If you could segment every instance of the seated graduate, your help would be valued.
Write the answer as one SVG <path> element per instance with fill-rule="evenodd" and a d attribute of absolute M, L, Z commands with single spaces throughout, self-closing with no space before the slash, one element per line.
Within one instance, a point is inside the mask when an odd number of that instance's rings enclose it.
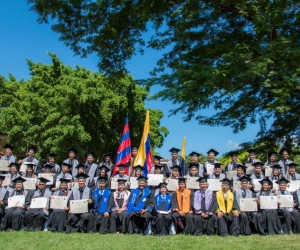
<path fill-rule="evenodd" d="M 197 180 L 199 183 L 199 187 L 200 189 L 194 192 L 192 200 L 192 206 L 194 213 L 193 234 L 197 236 L 205 234 L 209 235 L 213 235 L 215 232 L 215 226 L 217 221 L 217 217 L 214 213 L 217 207 L 215 196 L 213 191 L 208 188 L 207 178 L 201 177 Z"/>
<path fill-rule="evenodd" d="M 15 186 L 15 182 L 13 180 L 21 176 L 18 171 L 19 171 L 19 167 L 20 165 L 16 163 L 13 163 L 13 162 L 9 164 L 8 169 L 9 167 L 9 172 L 11 179 L 10 178 L 10 183 L 8 187 L 9 187 L 8 189 L 9 191 L 11 187 L 13 189 Z"/>
<path fill-rule="evenodd" d="M 260 221 L 262 226 L 264 230 L 264 233 L 270 235 L 276 234 L 280 234 L 281 232 L 280 221 L 276 209 L 260 209 Z M 262 180 L 258 182 L 260 182 L 262 186 L 261 191 L 257 193 L 258 200 L 258 204 L 260 204 L 260 197 L 263 196 L 274 196 L 274 195 L 271 190 L 272 186 L 273 183 L 267 178 L 266 178 Z"/>
<path fill-rule="evenodd" d="M 132 190 L 129 200 L 128 205 L 128 209 L 126 213 L 127 217 L 128 232 L 132 234 L 133 233 L 144 234 L 147 228 L 153 217 L 151 213 L 155 206 L 154 197 L 151 191 L 147 186 L 147 177 L 141 176 L 137 178 L 138 182 L 138 188 Z M 141 166 L 138 167 L 142 168 Z"/>
<path fill-rule="evenodd" d="M 251 212 L 245 212 L 240 210 L 239 219 L 240 217 L 240 234 L 243 235 L 250 235 L 252 226 L 253 226 L 256 232 L 262 235 L 264 235 L 264 231 L 260 223 L 260 218 L 258 212 L 255 211 Z M 237 203 L 240 207 L 240 199 L 251 198 L 255 198 L 257 203 L 258 202 L 258 198 L 256 198 L 256 193 L 249 189 L 249 183 L 251 182 L 251 178 L 250 178 L 246 176 L 243 176 L 239 179 L 241 183 L 241 187 L 237 189 L 234 191 L 235 203 Z"/>
<path fill-rule="evenodd" d="M 44 224 L 48 218 L 49 214 L 49 202 L 48 202 L 46 207 L 42 208 L 30 208 L 30 206 L 28 206 L 24 216 L 25 218 L 25 226 L 26 230 L 31 231 L 40 231 L 44 229 L 47 230 L 47 228 L 43 228 Z M 34 198 L 43 197 L 48 198 L 52 194 L 51 193 L 46 187 L 46 183 L 50 181 L 42 177 L 38 179 L 38 190 L 33 193 L 32 199 Z"/>
<path fill-rule="evenodd" d="M 300 225 L 299 224 L 299 214 L 298 210 L 294 208 L 296 206 L 295 202 L 293 205 L 295 206 L 291 207 L 282 207 L 280 206 L 280 202 L 278 202 L 279 207 L 277 211 L 281 222 L 281 227 L 284 234 L 288 234 L 297 233 L 299 230 Z M 279 185 L 279 190 L 275 191 L 277 195 L 292 195 L 287 189 L 287 184 L 291 182 L 284 177 L 275 182 Z"/>
<path fill-rule="evenodd" d="M 69 209 L 69 207 L 68 206 L 63 209 L 52 209 L 50 214 L 49 223 L 49 230 L 53 232 L 65 232 L 65 226 L 67 222 L 67 217 Z M 54 192 L 52 196 L 49 196 L 50 201 L 51 203 L 51 199 L 55 196 L 65 196 L 69 200 L 70 197 L 72 193 L 73 192 L 68 190 L 68 184 L 72 181 L 69 179 L 59 178 L 60 184 L 59 189 L 55 192 Z"/>
<path fill-rule="evenodd" d="M 66 233 L 81 232 L 89 233 L 93 233 L 94 227 L 94 214 L 89 212 L 78 214 L 73 214 L 71 208 L 68 213 L 68 215 L 66 227 Z M 88 203 L 88 210 L 91 211 L 91 210 L 94 206 L 93 201 L 93 195 L 91 190 L 86 185 L 86 180 L 89 176 L 83 173 L 81 173 L 76 176 L 78 183 L 78 188 L 74 188 L 70 197 L 69 201 L 76 200 L 86 200 Z"/>
<path fill-rule="evenodd" d="M 120 164 L 117 166 L 119 170 L 118 169 L 118 173 L 114 176 L 114 178 L 123 179 L 125 179 L 128 183 L 129 179 L 129 176 L 125 174 L 125 170 L 126 166 L 124 164 Z"/>
<path fill-rule="evenodd" d="M 13 188 L 9 190 L 9 194 L 5 200 L 4 203 L 6 205 L 5 210 L 5 215 L 3 225 L 5 230 L 10 231 L 23 229 L 24 225 L 24 214 L 26 210 L 26 207 L 29 206 L 31 199 L 30 195 L 28 195 L 28 191 L 23 189 L 23 184 L 26 180 L 23 178 L 19 176 L 13 180 L 14 185 L 15 183 L 15 188 Z M 9 197 L 18 196 L 16 195 L 21 195 L 25 196 L 25 203 L 19 206 L 8 208 L 8 199 Z"/>
<path fill-rule="evenodd" d="M 238 164 L 236 168 L 236 172 L 237 172 L 235 176 L 233 176 L 232 181 L 239 181 L 240 178 L 245 175 L 246 171 L 246 166 L 242 165 L 243 164 Z"/>
<path fill-rule="evenodd" d="M 95 222 L 95 227 L 100 230 L 98 230 L 100 234 L 104 234 L 109 232 L 109 229 L 110 215 L 113 202 L 112 196 L 110 190 L 106 188 L 107 180 L 106 178 L 99 178 L 97 183 L 98 187 L 93 191 L 94 202 L 95 202 L 93 211 L 95 212 L 94 216 Z"/>
<path fill-rule="evenodd" d="M 300 232 L 300 188 L 296 190 L 293 194 L 294 205 L 294 209 L 298 211 L 298 223 L 295 219 L 295 227 L 293 227 L 294 232 L 295 234 L 299 234 Z"/>
<path fill-rule="evenodd" d="M 157 232 L 159 236 L 164 236 L 168 234 L 169 234 L 170 229 L 172 222 L 172 204 L 174 203 L 172 195 L 168 194 L 167 191 L 167 184 L 165 183 L 160 183 L 158 187 L 160 188 L 159 194 L 158 194 L 154 197 L 155 201 L 155 211 L 156 215 L 155 222 Z"/>
<path fill-rule="evenodd" d="M 215 211 L 218 217 L 218 227 L 220 235 L 220 236 L 224 237 L 228 235 L 229 234 L 235 236 L 239 236 L 240 227 L 239 226 L 239 207 L 237 203 L 235 202 L 234 195 L 230 190 L 231 182 L 229 179 L 225 178 L 225 179 L 221 180 L 222 184 L 221 187 L 222 189 L 217 192 L 216 193 L 217 207 L 218 207 L 216 211 Z"/>
<path fill-rule="evenodd" d="M 5 204 L 4 202 L 7 198 L 8 194 L 9 195 L 7 190 L 6 187 L 3 186 L 3 181 L 5 178 L 5 176 L 0 176 L 0 231 L 2 228 L 5 212 L 4 207 L 5 209 Z"/>
<path fill-rule="evenodd" d="M 226 178 L 225 174 L 222 173 L 222 167 L 220 166 L 223 166 L 219 163 L 214 163 L 214 171 L 211 175 L 207 174 L 205 175 L 208 175 L 208 179 L 222 179 Z"/>
<path fill-rule="evenodd" d="M 278 164 L 274 164 L 269 167 L 272 168 L 272 172 L 271 176 L 269 176 L 270 181 L 273 181 L 271 182 L 275 181 L 280 180 L 278 179 L 282 178 L 281 169 L 282 167 Z"/>
<path fill-rule="evenodd" d="M 126 190 L 126 179 L 118 179 L 118 189 L 112 194 L 113 200 L 112 210 L 111 217 L 111 233 L 119 233 L 119 231 L 122 233 L 126 233 L 126 212 L 128 208 L 128 203 L 131 192 Z M 118 232 L 117 229 L 118 223 L 120 225 L 120 229 Z"/>
<path fill-rule="evenodd" d="M 91 180 L 89 176 L 87 179 L 86 177 L 86 186 L 88 186 L 91 190 L 95 190 L 96 186 L 95 181 L 96 177 L 95 177 Z M 76 166 L 77 172 L 77 174 L 85 173 L 85 166 L 83 164 L 79 164 Z M 77 182 L 76 177 L 75 177 L 72 179 L 76 182 Z"/>
<path fill-rule="evenodd" d="M 174 202 L 172 218 L 177 228 L 177 232 L 181 231 L 185 234 L 191 234 L 193 231 L 193 221 L 192 200 L 192 193 L 190 189 L 186 188 L 185 179 L 186 178 L 179 178 L 178 183 L 179 187 L 174 195 Z"/>
<path fill-rule="evenodd" d="M 298 164 L 292 162 L 292 163 L 287 164 L 288 168 L 288 172 L 286 177 L 287 177 L 288 180 L 292 181 L 296 180 L 300 180 L 300 173 L 299 175 L 296 171 L 296 166 L 298 166 Z"/>
<path fill-rule="evenodd" d="M 62 172 L 58 175 L 56 177 L 57 181 L 58 180 L 62 178 L 64 179 L 68 179 L 72 180 L 73 178 L 71 174 L 69 172 L 72 167 L 72 165 L 66 162 L 63 162 L 62 165 Z M 76 170 L 77 173 L 77 169 L 74 167 Z M 77 163 L 76 166 L 78 165 Z"/>
<path fill-rule="evenodd" d="M 53 176 L 55 177 L 61 173 L 61 168 L 57 163 L 56 165 L 55 159 L 56 155 L 52 153 L 50 153 L 49 155 L 48 153 L 47 160 L 46 164 L 51 166 L 50 172 L 54 174 Z"/>
<path fill-rule="evenodd" d="M 55 185 L 56 181 L 55 173 L 51 173 L 51 170 L 52 166 L 47 164 L 46 163 L 43 167 L 43 173 L 47 174 L 51 174 L 53 178 L 53 183 L 51 184 L 46 184 L 46 188 L 48 189 L 52 192 L 56 191 Z"/>
<path fill-rule="evenodd" d="M 95 188 L 99 187 L 98 186 L 98 183 L 99 179 L 106 179 L 106 188 L 110 190 L 111 188 L 111 182 L 109 178 L 108 179 L 108 175 L 107 173 L 111 170 L 105 166 L 107 165 L 101 165 L 99 168 L 99 176 L 94 177 Z"/>

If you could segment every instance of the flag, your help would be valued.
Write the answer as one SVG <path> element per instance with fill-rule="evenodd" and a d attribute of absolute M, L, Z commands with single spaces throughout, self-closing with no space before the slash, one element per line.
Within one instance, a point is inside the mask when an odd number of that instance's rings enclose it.
<path fill-rule="evenodd" d="M 185 176 L 186 174 L 185 158 L 186 142 L 186 138 L 185 136 L 182 143 L 181 156 L 180 162 L 180 166 L 182 169 L 182 176 Z"/>
<path fill-rule="evenodd" d="M 144 129 L 141 141 L 140 146 L 138 150 L 137 156 L 135 158 L 133 167 L 139 165 L 144 167 L 143 174 L 145 177 L 149 173 L 152 166 L 152 154 L 150 150 L 150 128 L 149 115 L 149 111 L 147 111 L 146 116 L 144 127 Z"/>
<path fill-rule="evenodd" d="M 131 159 L 131 143 L 130 139 L 129 126 L 128 119 L 126 116 L 124 127 L 117 154 L 114 168 L 113 175 L 116 175 L 118 170 L 119 170 L 117 166 L 120 164 L 123 164 L 129 166 L 129 163 Z M 126 170 L 126 174 L 129 175 L 129 171 L 127 166 Z"/>

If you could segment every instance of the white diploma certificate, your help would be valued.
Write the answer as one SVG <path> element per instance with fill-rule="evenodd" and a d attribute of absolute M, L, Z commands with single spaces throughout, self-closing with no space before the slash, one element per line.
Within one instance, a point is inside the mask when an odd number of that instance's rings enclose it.
<path fill-rule="evenodd" d="M 277 196 L 260 196 L 260 209 L 278 209 L 277 198 Z"/>
<path fill-rule="evenodd" d="M 300 188 L 300 181 L 298 180 L 291 180 L 290 183 L 287 184 L 287 190 L 291 192 L 294 192 Z"/>
<path fill-rule="evenodd" d="M 210 163 L 206 164 L 206 168 L 208 169 L 206 169 L 208 174 L 211 174 L 209 175 L 213 174 L 214 170 L 214 165 L 212 164 L 208 164 Z"/>
<path fill-rule="evenodd" d="M 65 209 L 66 206 L 67 208 L 68 197 L 66 196 L 52 196 L 52 199 L 50 201 L 50 208 L 53 209 Z"/>
<path fill-rule="evenodd" d="M 87 200 L 71 200 L 70 203 L 70 209 L 71 213 L 76 214 L 84 213 L 88 212 L 88 204 Z"/>
<path fill-rule="evenodd" d="M 260 191 L 262 186 L 260 182 L 258 182 L 262 180 L 260 179 L 253 179 L 254 190 L 256 191 Z"/>
<path fill-rule="evenodd" d="M 294 204 L 293 197 L 292 195 L 277 195 L 278 199 L 278 202 L 280 202 L 280 205 L 279 206 L 283 208 L 291 208 L 295 207 L 292 205 Z"/>
<path fill-rule="evenodd" d="M 226 172 L 226 176 L 229 180 L 233 180 L 232 179 L 237 173 L 237 171 L 235 170 L 231 171 Z"/>
<path fill-rule="evenodd" d="M 27 180 L 24 182 L 23 181 L 23 185 L 24 189 L 32 190 L 36 190 L 36 179 L 34 178 L 28 178 L 22 177 Z"/>
<path fill-rule="evenodd" d="M 256 199 L 255 201 L 255 198 L 243 198 L 241 199 L 240 200 L 240 210 L 243 212 L 251 212 L 258 211 Z"/>
<path fill-rule="evenodd" d="M 118 178 L 112 178 L 111 181 L 111 189 L 113 190 L 117 190 L 118 188 L 118 181 L 117 183 Z"/>
<path fill-rule="evenodd" d="M 53 183 L 53 177 L 51 172 L 50 174 L 44 173 L 40 173 L 39 172 L 38 177 L 42 177 L 50 181 L 45 184 L 47 185 L 52 185 Z"/>
<path fill-rule="evenodd" d="M 160 211 L 157 213 L 162 214 L 169 214 L 169 212 L 167 211 Z"/>
<path fill-rule="evenodd" d="M 11 175 L 9 174 L 0 174 L 0 176 L 4 176 L 5 178 L 2 185 L 5 186 L 9 186 L 9 185 L 11 181 Z"/>
<path fill-rule="evenodd" d="M 40 198 L 32 198 L 30 206 L 30 208 L 43 208 L 47 207 L 48 198 L 42 197 L 38 197 Z"/>
<path fill-rule="evenodd" d="M 167 179 L 166 182 L 167 183 L 167 187 L 168 191 L 176 191 L 178 188 L 178 180 L 176 179 Z"/>
<path fill-rule="evenodd" d="M 241 187 L 241 182 L 239 181 L 234 181 L 233 184 L 233 189 L 235 190 Z"/>
<path fill-rule="evenodd" d="M 149 186 L 157 186 L 161 183 L 163 182 L 163 174 L 148 174 L 147 177 L 148 177 L 147 184 Z"/>
<path fill-rule="evenodd" d="M 138 184 L 137 177 L 130 177 L 130 189 L 134 189 L 138 187 Z"/>
<path fill-rule="evenodd" d="M 255 167 L 251 164 L 247 164 L 245 165 L 246 167 L 246 174 L 248 175 L 252 175 L 254 173 Z"/>
<path fill-rule="evenodd" d="M 25 196 L 23 195 L 17 195 L 15 196 L 9 197 L 8 200 L 8 208 L 15 207 L 24 206 L 25 200 Z"/>
<path fill-rule="evenodd" d="M 187 178 L 186 179 L 186 187 L 189 189 L 199 189 L 199 182 L 197 182 L 197 179 L 200 177 L 189 177 Z"/>
<path fill-rule="evenodd" d="M 265 172 L 265 176 L 268 177 L 272 175 L 272 173 L 273 169 L 269 166 L 266 166 Z"/>
<path fill-rule="evenodd" d="M 10 161 L 2 160 L 0 160 L 0 171 L 9 171 L 8 165 L 10 164 Z"/>
<path fill-rule="evenodd" d="M 222 181 L 221 183 L 220 179 L 207 179 L 208 184 L 209 184 L 208 188 L 213 191 L 217 191 L 221 190 Z"/>
<path fill-rule="evenodd" d="M 31 164 L 36 165 L 32 162 L 23 162 L 21 165 L 19 172 L 24 173 L 26 172 L 27 166 L 29 164 Z"/>

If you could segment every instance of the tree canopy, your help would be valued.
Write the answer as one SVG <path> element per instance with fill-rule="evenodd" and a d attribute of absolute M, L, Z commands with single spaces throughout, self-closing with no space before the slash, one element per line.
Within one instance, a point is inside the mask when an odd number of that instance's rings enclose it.
<path fill-rule="evenodd" d="M 0 131 L 7 133 L 12 144 L 16 146 L 14 153 L 20 156 L 25 154 L 28 145 L 36 145 L 39 149 L 40 156 L 44 156 L 50 152 L 58 154 L 58 159 L 63 160 L 67 155 L 67 151 L 71 146 L 79 150 L 81 157 L 88 151 L 93 151 L 98 156 L 111 151 L 113 158 L 116 154 L 125 122 L 125 118 L 128 117 L 132 144 L 139 145 L 143 129 L 146 110 L 144 101 L 149 93 L 146 89 L 136 85 L 132 77 L 128 75 L 118 80 L 120 84 L 114 85 L 112 81 L 103 75 L 78 66 L 74 69 L 63 64 L 55 55 L 50 53 L 52 64 L 48 65 L 37 63 L 27 60 L 32 77 L 27 81 L 18 81 L 10 74 L 8 80 L 0 75 L 0 86 L 1 90 L 0 103 Z M 160 110 L 150 110 L 151 144 L 153 148 L 162 146 L 164 138 L 168 133 L 167 128 L 160 126 L 160 119 L 164 116 Z"/>
<path fill-rule="evenodd" d="M 32 10 L 36 12 L 40 23 L 46 23 L 51 19 L 54 23 L 51 28 L 59 34 L 62 41 L 73 49 L 75 53 L 84 57 L 91 53 L 96 53 L 99 57 L 99 66 L 101 71 L 112 73 L 126 72 L 126 63 L 135 53 L 143 53 L 144 49 L 165 50 L 152 73 L 153 77 L 144 81 L 147 85 L 160 84 L 164 89 L 153 97 L 171 101 L 176 105 L 170 114 L 185 113 L 185 121 L 196 119 L 201 124 L 213 126 L 231 126 L 234 132 L 238 132 L 246 128 L 248 124 L 258 123 L 260 128 L 255 141 L 244 145 L 250 146 L 254 144 L 263 148 L 275 148 L 278 144 L 276 138 L 287 136 L 300 137 L 299 103 L 300 45 L 300 2 L 293 0 L 263 0 L 259 1 L 249 0 L 187 0 L 183 1 L 169 0 L 164 1 L 160 0 L 103 0 L 93 1 L 87 0 L 57 1 L 29 0 Z M 215 109 L 210 115 L 203 115 L 201 111 L 210 108 Z M 145 39 L 145 33 L 150 30 L 153 35 L 149 40 Z"/>

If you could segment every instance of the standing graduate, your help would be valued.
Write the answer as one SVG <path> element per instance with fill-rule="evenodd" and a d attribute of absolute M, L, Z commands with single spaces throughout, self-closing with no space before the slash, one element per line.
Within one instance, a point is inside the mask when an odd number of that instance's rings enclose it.
<path fill-rule="evenodd" d="M 79 163 L 77 159 L 76 158 L 77 153 L 78 155 L 78 151 L 76 149 L 72 148 L 68 150 L 68 159 L 66 159 L 62 162 L 64 163 L 68 163 L 67 164 L 71 165 L 71 167 L 69 171 L 72 176 L 75 177 L 77 175 L 77 171 L 76 167 Z"/>
<path fill-rule="evenodd" d="M 254 173 L 249 177 L 253 180 L 254 179 L 264 179 L 264 177 L 262 169 L 263 169 L 262 164 L 261 162 L 257 162 L 253 164 L 252 164 L 255 168 Z"/>
<path fill-rule="evenodd" d="M 155 212 L 156 214 L 155 223 L 158 235 L 160 236 L 164 236 L 168 234 L 169 233 L 172 222 L 172 209 L 173 199 L 172 195 L 168 194 L 167 191 L 167 184 L 165 183 L 160 183 L 158 186 L 159 190 L 160 188 L 159 194 L 158 194 L 154 197 L 155 201 Z"/>
<path fill-rule="evenodd" d="M 45 223 L 48 218 L 49 214 L 49 202 L 48 200 L 46 207 L 42 208 L 30 208 L 30 206 L 28 206 L 24 216 L 25 218 L 25 224 L 26 230 L 31 231 L 39 231 L 43 230 L 47 231 L 47 228 L 43 228 Z M 51 193 L 46 187 L 46 183 L 50 181 L 42 177 L 37 179 L 39 180 L 38 186 L 38 190 L 33 193 L 32 199 L 35 198 L 43 197 L 48 199 L 51 194 Z"/>
<path fill-rule="evenodd" d="M 277 211 L 278 213 L 279 218 L 281 218 L 281 227 L 284 234 L 292 234 L 293 232 L 297 232 L 299 228 L 299 212 L 294 207 L 282 207 L 281 208 L 280 203 L 278 203 L 279 207 Z M 275 191 L 277 195 L 293 195 L 287 190 L 287 184 L 291 182 L 284 177 L 275 182 L 279 185 L 279 190 Z M 294 205 L 296 205 L 295 202 Z"/>
<path fill-rule="evenodd" d="M 93 152 L 89 152 L 85 154 L 86 158 L 85 169 L 85 174 L 87 174 L 89 176 L 90 180 L 91 183 L 96 174 L 96 169 L 97 171 L 98 166 L 95 162 L 94 164 L 95 154 Z"/>
<path fill-rule="evenodd" d="M 237 202 L 235 202 L 234 195 L 230 190 L 231 185 L 231 181 L 226 178 L 220 181 L 222 182 L 221 188 L 223 188 L 217 192 L 216 193 L 217 207 L 218 207 L 216 211 L 215 211 L 218 217 L 218 227 L 220 236 L 224 237 L 228 235 L 229 234 L 235 236 L 239 236 L 240 227 L 239 226 L 239 207 Z"/>
<path fill-rule="evenodd" d="M 221 180 L 225 178 L 226 178 L 225 174 L 222 173 L 222 167 L 220 166 L 223 166 L 219 163 L 214 163 L 214 172 L 210 175 L 208 175 L 208 179 L 221 179 Z"/>
<path fill-rule="evenodd" d="M 128 209 L 126 213 L 127 217 L 127 221 L 128 231 L 130 234 L 135 233 L 140 234 L 144 234 L 147 228 L 153 217 L 151 213 L 155 206 L 154 197 L 151 191 L 147 186 L 147 177 L 141 176 L 137 178 L 138 182 L 138 188 L 132 190 L 129 200 L 128 205 Z"/>
<path fill-rule="evenodd" d="M 294 207 L 297 210 L 298 214 L 298 221 L 295 220 L 295 227 L 293 229 L 295 234 L 299 234 L 300 232 L 300 188 L 298 189 L 293 193 Z M 296 220 L 296 215 L 295 218 Z"/>
<path fill-rule="evenodd" d="M 194 214 L 193 235 L 198 236 L 205 234 L 209 235 L 213 235 L 215 231 L 215 226 L 217 222 L 217 216 L 215 215 L 215 211 L 217 207 L 215 196 L 213 192 L 208 187 L 207 178 L 201 177 L 197 180 L 199 183 L 199 190 L 195 191 L 192 200 L 192 206 Z"/>
<path fill-rule="evenodd" d="M 4 201 L 7 199 L 8 193 L 7 189 L 3 186 L 3 181 L 5 178 L 4 176 L 0 176 L 0 230 L 2 230 L 4 217 L 5 213 L 4 207 L 5 209 L 5 205 Z"/>
<path fill-rule="evenodd" d="M 40 166 L 39 161 L 35 158 L 35 154 L 36 154 L 38 150 L 37 147 L 33 146 L 29 146 L 27 149 L 27 157 L 22 160 L 21 160 L 17 163 L 21 163 L 20 164 L 24 162 L 32 162 L 30 163 L 34 164 L 34 171 L 37 176 L 39 174 L 37 173 L 42 173 L 42 170 Z"/>
<path fill-rule="evenodd" d="M 250 212 L 240 211 L 239 217 L 240 233 L 242 235 L 250 235 L 251 233 L 251 226 L 253 225 L 255 231 L 261 235 L 264 235 L 264 231 L 260 223 L 260 220 L 258 212 L 254 211 Z M 252 179 L 246 176 L 242 176 L 240 179 L 241 185 L 242 186 L 234 191 L 235 203 L 237 203 L 240 208 L 240 199 L 251 198 L 255 198 L 257 203 L 258 202 L 258 198 L 256 198 L 256 193 L 249 189 L 248 187 Z"/>
<path fill-rule="evenodd" d="M 118 189 L 112 194 L 113 200 L 112 210 L 111 219 L 111 233 L 116 233 L 117 231 L 117 225 L 120 224 L 120 230 L 119 230 L 122 234 L 126 233 L 126 213 L 128 209 L 128 203 L 131 192 L 126 190 L 126 179 L 118 179 Z M 125 173 L 125 168 L 124 171 Z"/>
<path fill-rule="evenodd" d="M 161 174 L 163 174 L 165 178 L 166 178 L 170 177 L 171 173 L 169 172 L 169 168 L 165 165 L 161 165 L 160 160 L 164 158 L 158 155 L 153 157 L 153 164 L 151 169 L 150 170 L 150 174 L 154 174 L 155 166 L 161 166 Z"/>
<path fill-rule="evenodd" d="M 180 164 L 180 160 L 178 158 L 178 152 L 181 150 L 176 148 L 172 147 L 174 148 L 172 148 L 168 151 L 171 152 L 171 159 L 167 162 L 166 171 L 170 173 L 171 173 L 172 169 L 172 167 L 177 166 L 181 165 Z"/>
<path fill-rule="evenodd" d="M 257 153 L 255 149 L 250 149 L 246 151 L 249 153 L 247 161 L 246 160 L 245 165 L 247 164 L 251 164 L 251 165 L 261 160 L 256 159 L 256 153 Z"/>
<path fill-rule="evenodd" d="M 281 233 L 281 229 L 280 222 L 276 209 L 260 209 L 260 218 L 261 224 L 264 230 L 264 233 L 269 234 L 267 235 L 279 234 Z M 260 182 L 262 186 L 261 191 L 257 193 L 257 196 L 259 200 L 258 203 L 260 206 L 260 197 L 263 196 L 274 196 L 274 193 L 271 192 L 272 182 L 267 178 L 266 178 L 262 180 L 258 182 Z"/>
<path fill-rule="evenodd" d="M 107 180 L 106 178 L 101 178 L 100 176 L 97 183 L 98 187 L 93 191 L 94 205 L 95 203 L 93 211 L 94 211 L 95 226 L 97 230 L 99 227 L 99 234 L 105 234 L 109 232 L 109 227 L 110 217 L 112 206 L 113 201 L 110 190 L 106 188 Z"/>
<path fill-rule="evenodd" d="M 15 147 L 9 144 L 6 144 L 2 147 L 5 149 L 4 156 L 1 157 L 1 160 L 9 161 L 15 163 L 16 163 L 16 158 L 13 154 L 12 152 L 14 148 Z"/>
<path fill-rule="evenodd" d="M 69 209 L 67 201 L 67 206 L 63 209 L 52 209 L 50 214 L 49 223 L 49 230 L 53 232 L 65 232 L 65 228 L 67 221 L 67 217 Z M 65 197 L 68 201 L 70 197 L 72 193 L 73 192 L 68 190 L 68 184 L 72 181 L 69 179 L 60 178 L 59 181 L 60 181 L 60 185 L 58 190 L 54 192 L 52 196 L 49 196 L 50 202 L 51 204 L 51 199 L 56 196 L 61 196 Z"/>
<path fill-rule="evenodd" d="M 183 178 L 179 178 L 178 181 L 179 188 L 176 190 L 174 201 L 173 212 L 172 216 L 174 223 L 175 224 L 177 228 L 177 232 L 182 230 L 184 234 L 192 234 L 193 230 L 193 221 L 192 200 L 192 192 L 190 189 L 186 188 L 185 179 Z"/>
<path fill-rule="evenodd" d="M 106 153 L 102 155 L 102 161 L 99 165 L 96 171 L 96 176 L 99 176 L 99 173 L 101 166 L 105 165 L 109 170 L 107 173 L 108 178 L 110 178 L 113 172 L 114 165 L 111 159 L 111 153 Z"/>
<path fill-rule="evenodd" d="M 88 212 L 80 214 L 73 214 L 71 209 L 70 211 L 69 209 L 68 216 L 66 226 L 66 233 L 81 232 L 89 233 L 93 233 L 94 231 L 94 214 L 90 212 L 93 207 L 94 207 L 93 200 L 93 195 L 91 190 L 86 185 L 86 180 L 89 176 L 83 173 L 81 173 L 76 176 L 78 183 L 78 188 L 74 188 L 70 197 L 69 201 L 76 200 L 86 200 L 88 203 Z"/>
<path fill-rule="evenodd" d="M 49 155 L 48 153 L 47 159 L 47 163 L 44 165 L 50 165 L 51 167 L 51 173 L 55 174 L 55 176 L 59 175 L 61 172 L 61 168 L 57 163 L 56 165 L 55 159 L 56 155 L 52 153 L 50 153 Z"/>
<path fill-rule="evenodd" d="M 227 155 L 230 155 L 232 160 L 230 163 L 229 162 L 225 168 L 225 172 L 229 171 L 233 171 L 237 169 L 237 165 L 240 164 L 242 164 L 238 162 L 238 152 L 237 152 L 233 151 L 235 152 L 231 152 Z"/>
<path fill-rule="evenodd" d="M 31 198 L 27 190 L 24 190 L 23 184 L 26 180 L 20 176 L 13 180 L 15 187 L 10 190 L 8 195 L 4 202 L 5 206 L 5 215 L 3 225 L 4 230 L 9 231 L 19 230 L 23 229 L 24 225 L 24 214 L 26 210 L 26 207 L 30 205 Z M 8 197 L 19 196 L 17 195 L 21 195 L 25 197 L 25 201 L 22 205 L 14 207 L 8 207 Z"/>
<path fill-rule="evenodd" d="M 281 173 L 284 178 L 288 172 L 289 168 L 288 164 L 292 163 L 292 162 L 289 158 L 290 152 L 291 151 L 285 148 L 282 148 L 279 153 L 280 155 L 281 153 L 282 159 L 278 161 L 278 163 L 282 168 L 282 173 Z"/>
<path fill-rule="evenodd" d="M 210 176 L 210 174 L 206 172 L 208 171 L 207 170 L 208 164 L 211 164 L 212 165 L 216 163 L 220 163 L 214 158 L 219 154 L 219 152 L 213 149 L 211 149 L 207 152 L 208 158 L 208 159 L 204 164 L 204 171 L 203 176 L 206 177 Z"/>

